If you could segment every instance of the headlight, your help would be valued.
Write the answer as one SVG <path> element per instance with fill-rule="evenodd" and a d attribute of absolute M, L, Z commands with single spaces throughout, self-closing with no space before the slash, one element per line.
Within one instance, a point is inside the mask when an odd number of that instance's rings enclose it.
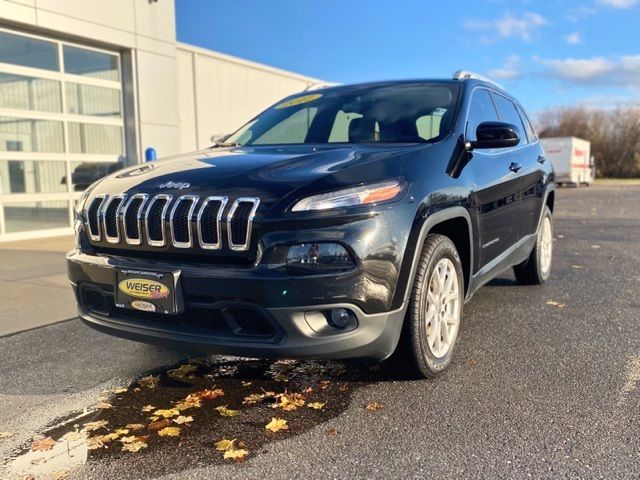
<path fill-rule="evenodd" d="M 392 200 L 398 197 L 403 192 L 404 184 L 401 180 L 397 179 L 364 185 L 312 196 L 303 199 L 299 201 L 293 206 L 292 211 L 296 212 L 303 211 L 315 211 L 332 209 L 346 207 L 380 203 Z"/>

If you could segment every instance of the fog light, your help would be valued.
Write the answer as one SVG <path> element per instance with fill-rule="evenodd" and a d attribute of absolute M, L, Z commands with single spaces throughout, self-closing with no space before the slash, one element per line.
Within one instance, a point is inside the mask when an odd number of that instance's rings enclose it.
<path fill-rule="evenodd" d="M 329 316 L 328 320 L 331 326 L 338 329 L 344 329 L 352 323 L 352 316 L 348 310 L 341 308 L 337 309 L 329 310 Z"/>

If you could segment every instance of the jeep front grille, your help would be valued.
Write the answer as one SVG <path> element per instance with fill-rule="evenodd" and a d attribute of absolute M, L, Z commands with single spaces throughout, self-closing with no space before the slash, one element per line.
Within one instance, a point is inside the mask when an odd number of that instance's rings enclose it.
<path fill-rule="evenodd" d="M 209 250 L 218 250 L 223 247 L 222 224 L 226 223 L 228 248 L 235 251 L 248 251 L 251 241 L 252 225 L 260 200 L 254 197 L 241 197 L 234 201 L 225 216 L 228 198 L 223 196 L 209 196 L 201 200 L 197 195 L 174 196 L 166 194 L 151 196 L 144 194 L 128 195 L 100 195 L 93 198 L 88 204 L 84 212 L 84 219 L 90 239 L 94 242 L 105 241 L 110 244 L 145 245 L 153 247 L 163 247 L 171 245 L 177 248 L 187 248 L 198 247 Z"/>

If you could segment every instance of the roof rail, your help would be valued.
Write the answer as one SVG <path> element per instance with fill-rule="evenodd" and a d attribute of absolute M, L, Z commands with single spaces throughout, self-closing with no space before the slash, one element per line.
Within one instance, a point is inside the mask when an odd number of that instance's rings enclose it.
<path fill-rule="evenodd" d="M 332 82 L 328 82 L 324 83 L 316 83 L 309 86 L 302 91 L 313 91 L 322 89 L 336 86 L 340 85 L 340 83 Z"/>
<path fill-rule="evenodd" d="M 453 79 L 455 80 L 474 79 L 484 81 L 495 85 L 502 89 L 504 88 L 501 85 L 494 81 L 486 77 L 476 73 L 470 71 L 462 70 L 457 70 L 453 75 Z"/>

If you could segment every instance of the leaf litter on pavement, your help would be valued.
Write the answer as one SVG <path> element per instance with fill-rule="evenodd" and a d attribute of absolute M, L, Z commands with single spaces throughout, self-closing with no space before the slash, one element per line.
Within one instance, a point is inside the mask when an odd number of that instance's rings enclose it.
<path fill-rule="evenodd" d="M 108 390 L 94 403 L 93 410 L 80 422 L 72 422 L 46 431 L 46 436 L 34 439 L 23 451 L 35 445 L 40 449 L 65 450 L 71 444 L 83 444 L 86 451 L 84 461 L 109 462 L 111 467 L 122 470 L 122 478 L 129 476 L 132 462 L 136 473 L 151 477 L 190 468 L 194 463 L 216 463 L 243 462 L 264 451 L 268 443 L 300 434 L 339 415 L 350 405 L 353 391 L 380 378 L 379 369 L 352 366 L 348 368 L 339 363 L 331 362 L 285 360 L 274 362 L 253 360 L 219 363 L 190 360 L 163 370 L 146 373 L 129 385 Z M 328 435 L 336 435 L 338 429 L 327 429 Z"/>

